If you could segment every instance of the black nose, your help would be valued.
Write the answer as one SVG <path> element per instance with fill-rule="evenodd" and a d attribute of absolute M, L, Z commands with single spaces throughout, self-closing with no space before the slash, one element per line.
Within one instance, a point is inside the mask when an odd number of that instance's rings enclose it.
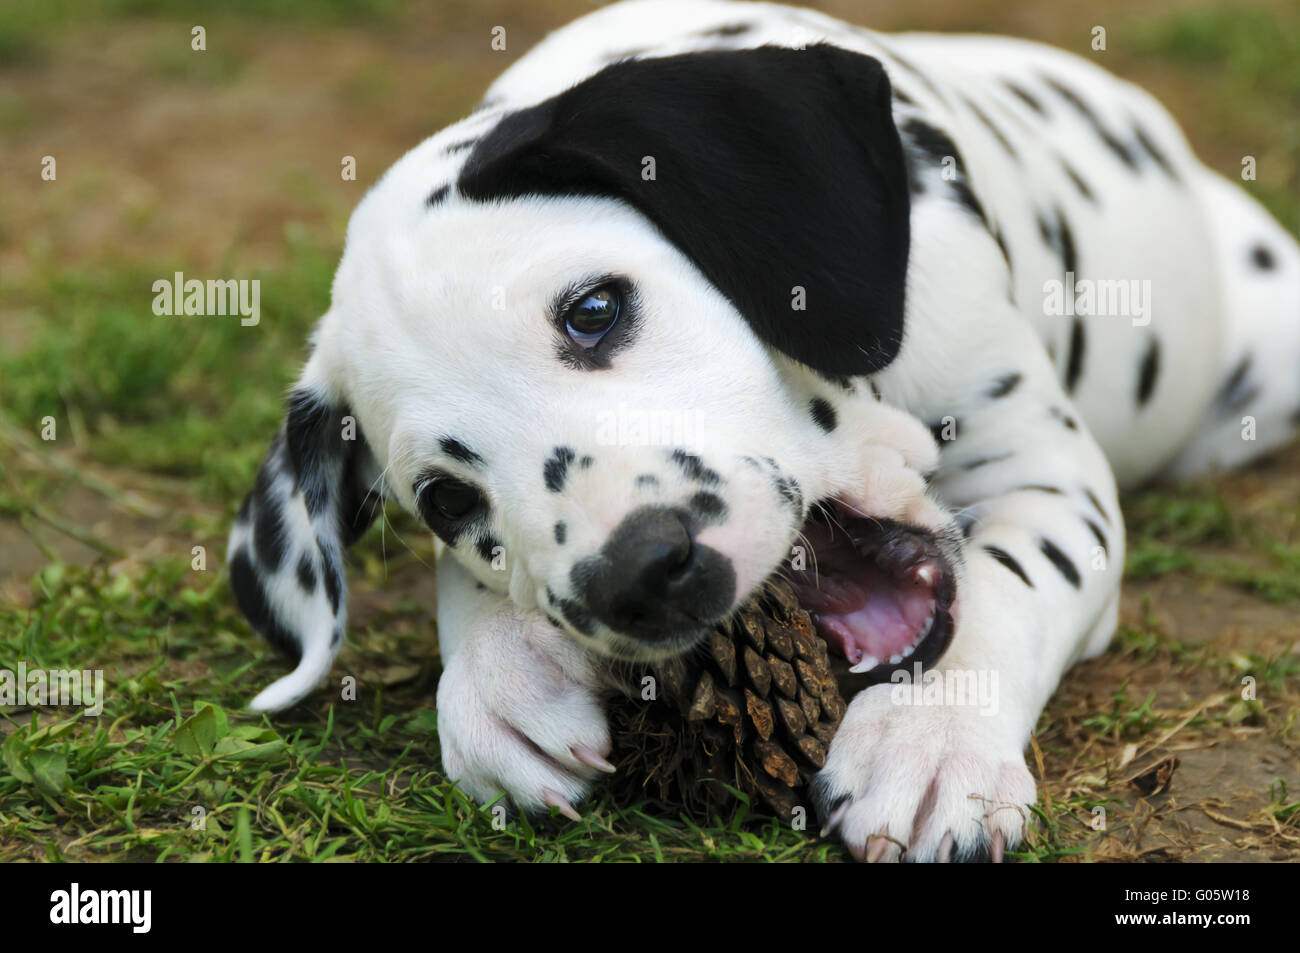
<path fill-rule="evenodd" d="M 630 513 L 609 536 L 599 554 L 579 562 L 572 571 L 573 585 L 595 617 L 616 632 L 650 642 L 677 634 L 696 630 L 722 616 L 730 607 L 735 594 L 735 573 L 728 557 L 695 541 L 683 513 L 666 507 L 643 507 Z"/>

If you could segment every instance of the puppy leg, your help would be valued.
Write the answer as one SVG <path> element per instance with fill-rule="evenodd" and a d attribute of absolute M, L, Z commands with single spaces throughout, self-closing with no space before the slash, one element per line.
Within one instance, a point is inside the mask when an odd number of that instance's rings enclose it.
<path fill-rule="evenodd" d="M 439 734 L 445 774 L 475 799 L 485 803 L 503 792 L 522 809 L 532 812 L 556 805 L 567 817 L 578 818 L 572 805 L 584 799 L 596 774 L 614 770 L 605 759 L 613 746 L 598 689 L 598 670 L 589 655 L 540 613 L 518 610 L 506 597 L 483 588 L 451 557 L 445 553 L 438 566 L 440 643 L 445 667 L 437 692 Z"/>
<path fill-rule="evenodd" d="M 955 632 L 952 646 L 918 688 L 935 685 L 935 692 L 920 693 L 905 685 L 877 685 L 858 694 L 852 701 L 815 787 L 823 815 L 859 859 L 933 860 L 996 857 L 1023 838 L 1036 790 L 1022 750 L 1041 710 L 1067 666 L 1085 651 L 1099 651 L 1112 630 L 1125 541 L 1112 476 L 1102 453 L 1061 392 L 1044 358 L 1026 343 L 1014 387 L 968 388 L 969 397 L 951 412 L 961 422 L 956 440 L 944 443 L 929 500 L 890 501 L 893 508 L 919 514 L 942 501 L 965 529 L 954 604 Z M 864 491 L 855 502 L 869 512 L 872 500 Z"/>

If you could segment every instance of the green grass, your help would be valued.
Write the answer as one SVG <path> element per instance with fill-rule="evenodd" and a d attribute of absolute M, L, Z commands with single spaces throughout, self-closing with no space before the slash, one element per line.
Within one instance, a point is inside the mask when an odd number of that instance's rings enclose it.
<path fill-rule="evenodd" d="M 842 857 L 839 847 L 769 819 L 752 820 L 743 805 L 732 816 L 701 826 L 676 818 L 648 815 L 636 804 L 616 805 L 600 794 L 585 807 L 582 823 L 515 817 L 500 825 L 490 806 L 475 806 L 440 775 L 435 714 L 426 685 L 360 690 L 356 701 L 325 701 L 275 724 L 233 711 L 275 663 L 269 653 L 247 637 L 219 574 L 191 572 L 188 563 L 158 561 L 136 576 L 50 566 L 32 581 L 38 599 L 32 609 L 0 611 L 0 667 L 57 668 L 104 669 L 107 701 L 98 719 L 62 711 L 3 718 L 5 772 L 0 772 L 0 861 L 40 856 L 50 859 L 329 861 L 334 860 L 408 861 L 466 856 L 486 860 L 821 860 Z M 364 647 L 350 661 L 364 666 Z"/>
<path fill-rule="evenodd" d="M 222 0 L 218 3 L 197 4 L 190 0 L 7 0 L 0 7 L 0 67 L 19 65 L 40 59 L 66 30 L 109 21 L 169 21 L 187 25 L 199 24 L 206 26 L 231 20 L 290 24 L 305 27 L 344 25 L 354 29 L 390 23 L 402 13 L 402 0 Z"/>
<path fill-rule="evenodd" d="M 1152 57 L 1198 80 L 1211 75 L 1215 82 L 1204 85 L 1204 95 L 1196 121 L 1204 135 L 1239 145 L 1242 155 L 1251 155 L 1268 167 L 1259 171 L 1259 180 L 1245 183 L 1248 190 L 1294 232 L 1300 232 L 1300 7 L 1274 12 L 1232 2 L 1216 8 L 1189 10 L 1138 21 L 1124 42 L 1129 56 Z M 1219 169 L 1234 179 L 1240 172 L 1239 167 Z"/>
<path fill-rule="evenodd" d="M 256 326 L 242 326 L 238 316 L 156 316 L 152 310 L 154 281 L 185 269 L 179 263 L 74 269 L 47 264 L 23 287 L 3 288 L 11 302 L 36 314 L 39 330 L 32 344 L 17 354 L 0 354 L 0 403 L 10 420 L 35 434 L 46 415 L 85 427 L 90 455 L 113 465 L 196 478 L 195 490 L 207 499 L 228 500 L 243 493 L 283 414 L 283 396 L 305 356 L 307 333 L 326 308 L 337 250 L 316 247 L 293 229 L 285 240 L 290 262 L 282 269 L 231 272 L 261 282 L 260 319 Z"/>

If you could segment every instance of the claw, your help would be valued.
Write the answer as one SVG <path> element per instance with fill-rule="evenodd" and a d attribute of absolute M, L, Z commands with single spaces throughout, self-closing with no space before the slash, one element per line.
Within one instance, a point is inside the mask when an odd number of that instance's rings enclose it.
<path fill-rule="evenodd" d="M 954 850 L 954 838 L 952 832 L 947 832 L 942 839 L 938 849 L 937 858 L 937 862 L 942 863 L 948 863 L 952 861 Z"/>
<path fill-rule="evenodd" d="M 1004 841 L 1004 836 L 1002 831 L 998 830 L 993 833 L 991 845 L 990 857 L 991 863 L 1003 863 Z"/>
<path fill-rule="evenodd" d="M 823 838 L 828 838 L 834 833 L 835 829 L 851 805 L 851 798 L 845 797 L 841 804 L 831 812 L 822 828 L 820 835 Z"/>
<path fill-rule="evenodd" d="M 886 835 L 882 834 L 868 838 L 868 848 L 866 854 L 866 861 L 869 863 L 876 863 L 880 861 L 886 853 L 891 843 L 890 839 Z"/>
<path fill-rule="evenodd" d="M 575 759 L 606 774 L 614 774 L 618 769 L 595 749 L 585 745 L 578 745 L 570 748 L 571 753 Z"/>
<path fill-rule="evenodd" d="M 560 794 L 550 789 L 545 789 L 542 795 L 542 803 L 548 807 L 554 807 L 564 816 L 574 821 L 581 821 L 582 817 L 568 801 Z"/>

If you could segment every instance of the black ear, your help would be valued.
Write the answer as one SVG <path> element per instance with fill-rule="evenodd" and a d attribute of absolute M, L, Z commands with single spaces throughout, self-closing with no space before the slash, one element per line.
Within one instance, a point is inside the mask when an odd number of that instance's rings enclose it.
<path fill-rule="evenodd" d="M 295 670 L 260 693 L 251 703 L 253 709 L 273 711 L 289 707 L 310 692 L 328 672 L 343 640 L 347 610 L 342 552 L 370 526 L 382 507 L 381 490 L 375 490 L 379 470 L 359 426 L 346 407 L 305 388 L 293 393 L 284 426 L 273 441 L 251 491 L 245 499 L 231 532 L 228 555 L 232 587 L 239 607 L 254 628 L 297 663 Z"/>
<path fill-rule="evenodd" d="M 816 370 L 833 376 L 876 372 L 896 356 L 902 340 L 908 242 L 909 193 L 903 151 L 892 117 L 890 85 L 879 60 L 825 45 L 800 50 L 766 47 L 742 51 L 708 52 L 617 63 L 548 101 L 508 116 L 474 148 L 457 186 L 468 199 L 483 200 L 532 194 L 592 194 L 622 198 L 649 218 L 737 307 L 763 341 Z"/>

